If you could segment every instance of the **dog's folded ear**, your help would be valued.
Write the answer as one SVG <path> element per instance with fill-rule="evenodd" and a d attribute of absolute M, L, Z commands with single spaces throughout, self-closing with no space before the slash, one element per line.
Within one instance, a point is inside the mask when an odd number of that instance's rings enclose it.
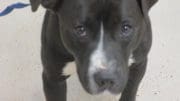
<path fill-rule="evenodd" d="M 137 0 L 141 7 L 143 13 L 146 14 L 148 13 L 151 8 L 158 0 Z"/>
<path fill-rule="evenodd" d="M 35 12 L 38 8 L 41 3 L 41 0 L 30 0 L 31 6 L 32 11 Z"/>
<path fill-rule="evenodd" d="M 30 0 L 31 6 L 32 6 L 32 10 L 33 12 L 37 10 L 40 4 L 45 8 L 53 11 L 57 9 L 59 6 L 60 8 L 60 4 L 61 4 L 63 0 Z"/>

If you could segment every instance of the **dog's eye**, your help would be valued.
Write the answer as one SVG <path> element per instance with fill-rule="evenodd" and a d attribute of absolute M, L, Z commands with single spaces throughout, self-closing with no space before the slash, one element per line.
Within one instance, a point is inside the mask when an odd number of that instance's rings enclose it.
<path fill-rule="evenodd" d="M 75 27 L 76 32 L 75 32 L 78 37 L 85 37 L 87 35 L 85 27 L 83 25 L 79 25 Z"/>
<path fill-rule="evenodd" d="M 132 31 L 132 29 L 133 29 L 131 25 L 127 23 L 123 23 L 125 24 L 122 24 L 121 29 L 123 37 L 124 35 L 125 37 L 130 35 Z"/>

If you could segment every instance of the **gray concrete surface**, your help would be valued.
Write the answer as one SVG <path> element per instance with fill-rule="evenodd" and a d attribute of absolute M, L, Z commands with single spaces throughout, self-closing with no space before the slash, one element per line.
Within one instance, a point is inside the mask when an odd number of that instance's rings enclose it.
<path fill-rule="evenodd" d="M 44 14 L 44 11 L 41 7 L 37 13 L 31 13 L 30 9 L 29 7 L 21 10 L 16 10 L 12 13 L 4 17 L 0 17 L 0 101 L 44 101 L 44 97 L 42 89 L 41 76 L 41 72 L 42 68 L 40 58 L 40 36 L 42 19 Z M 180 28 L 180 6 L 179 8 L 180 0 L 159 0 L 160 2 L 152 9 L 150 13 L 152 21 L 153 33 L 153 46 L 149 56 L 149 60 L 148 67 L 146 74 L 142 82 L 137 95 L 137 101 L 180 101 L 180 52 L 180 36 L 179 32 Z M 73 76 L 68 80 L 68 101 L 117 101 L 115 97 L 109 95 L 99 96 L 94 97 L 89 95 L 83 91 L 75 72 L 74 73 L 75 67 L 73 63 L 68 66 L 69 70 L 73 72 Z M 11 3 L 16 2 L 16 0 L 0 0 L 0 11 L 7 5 Z M 22 0 L 20 1 L 28 2 L 28 0 Z"/>

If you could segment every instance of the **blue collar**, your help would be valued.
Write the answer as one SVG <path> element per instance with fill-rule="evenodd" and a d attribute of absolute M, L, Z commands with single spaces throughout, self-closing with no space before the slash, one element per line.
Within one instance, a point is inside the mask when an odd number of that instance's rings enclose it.
<path fill-rule="evenodd" d="M 31 4 L 27 4 L 18 2 L 19 3 L 15 3 L 6 7 L 3 11 L 0 11 L 0 17 L 3 16 L 4 16 L 8 14 L 14 10 L 15 9 L 19 9 L 29 6 Z"/>

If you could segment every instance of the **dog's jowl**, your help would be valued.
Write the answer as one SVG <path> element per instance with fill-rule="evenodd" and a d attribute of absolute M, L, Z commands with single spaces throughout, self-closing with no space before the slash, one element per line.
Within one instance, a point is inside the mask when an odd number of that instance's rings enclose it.
<path fill-rule="evenodd" d="M 119 101 L 135 101 L 136 94 L 139 84 L 143 77 L 146 69 L 147 60 L 147 56 L 151 46 L 152 40 L 150 20 L 148 14 L 150 9 L 158 0 L 30 0 L 33 11 L 36 11 L 40 5 L 47 9 L 45 16 L 42 31 L 41 44 L 41 56 L 43 67 L 43 71 L 42 75 L 43 79 L 43 85 L 46 98 L 47 101 L 66 101 L 66 79 L 70 76 L 64 75 L 63 70 L 67 62 L 75 61 L 77 69 L 78 76 L 81 83 L 85 91 L 92 95 L 99 94 L 104 92 L 108 92 L 112 94 L 120 94 L 122 95 Z"/>

